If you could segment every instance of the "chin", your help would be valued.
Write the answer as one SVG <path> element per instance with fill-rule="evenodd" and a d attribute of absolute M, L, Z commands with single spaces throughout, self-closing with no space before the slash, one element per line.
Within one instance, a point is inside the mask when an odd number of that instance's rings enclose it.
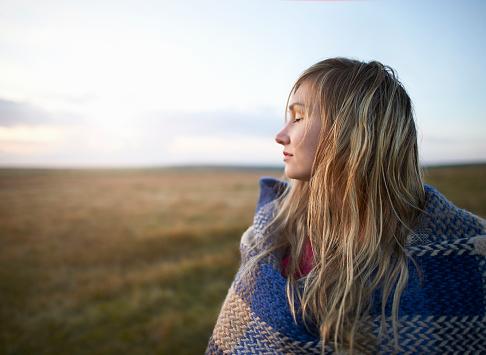
<path fill-rule="evenodd" d="M 308 181 L 310 177 L 309 178 L 309 174 L 303 173 L 305 172 L 296 171 L 292 169 L 287 169 L 286 167 L 285 171 L 285 175 L 290 179 L 300 180 L 304 181 Z"/>

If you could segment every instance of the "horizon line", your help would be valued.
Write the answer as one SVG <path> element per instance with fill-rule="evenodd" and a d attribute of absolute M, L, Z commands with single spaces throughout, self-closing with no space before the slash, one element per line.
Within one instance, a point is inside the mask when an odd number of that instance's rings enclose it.
<path fill-rule="evenodd" d="M 0 170 L 86 170 L 130 170 L 183 169 L 226 169 L 269 170 L 284 170 L 284 166 L 280 166 L 271 164 L 228 164 L 230 163 L 219 164 L 207 163 L 203 164 L 193 163 L 182 164 L 168 164 L 152 165 L 148 164 L 140 165 L 76 165 L 69 166 L 29 165 L 0 165 Z M 476 166 L 486 165 L 486 160 L 482 161 L 450 162 L 427 163 L 420 164 L 420 168 L 451 167 Z"/>

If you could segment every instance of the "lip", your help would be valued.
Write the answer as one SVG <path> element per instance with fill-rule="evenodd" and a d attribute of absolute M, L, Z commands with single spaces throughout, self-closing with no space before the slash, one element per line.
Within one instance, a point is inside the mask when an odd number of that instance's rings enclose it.
<path fill-rule="evenodd" d="M 293 156 L 292 154 L 285 152 L 283 152 L 284 157 L 283 160 L 284 161 L 288 160 L 289 158 Z"/>

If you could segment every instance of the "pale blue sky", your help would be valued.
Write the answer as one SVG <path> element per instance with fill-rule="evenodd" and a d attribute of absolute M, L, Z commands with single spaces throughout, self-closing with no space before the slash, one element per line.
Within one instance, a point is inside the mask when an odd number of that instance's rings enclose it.
<path fill-rule="evenodd" d="M 486 161 L 486 111 L 484 103 L 486 90 L 485 1 L 293 1 L 287 0 L 223 1 L 2 1 L 0 8 L 0 166 L 133 166 L 200 163 L 219 164 L 268 164 L 282 166 L 281 147 L 274 140 L 275 133 L 281 128 L 287 95 L 294 81 L 302 71 L 319 60 L 335 56 L 346 56 L 366 61 L 375 59 L 393 67 L 413 100 L 419 134 L 420 158 L 423 164 Z"/>

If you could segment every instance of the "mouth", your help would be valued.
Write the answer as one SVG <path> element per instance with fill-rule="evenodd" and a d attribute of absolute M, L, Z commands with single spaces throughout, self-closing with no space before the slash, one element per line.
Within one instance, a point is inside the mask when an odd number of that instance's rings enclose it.
<path fill-rule="evenodd" d="M 283 156 L 283 160 L 284 162 L 290 159 L 290 157 L 291 157 L 294 155 L 287 152 L 283 152 L 284 158 Z"/>

